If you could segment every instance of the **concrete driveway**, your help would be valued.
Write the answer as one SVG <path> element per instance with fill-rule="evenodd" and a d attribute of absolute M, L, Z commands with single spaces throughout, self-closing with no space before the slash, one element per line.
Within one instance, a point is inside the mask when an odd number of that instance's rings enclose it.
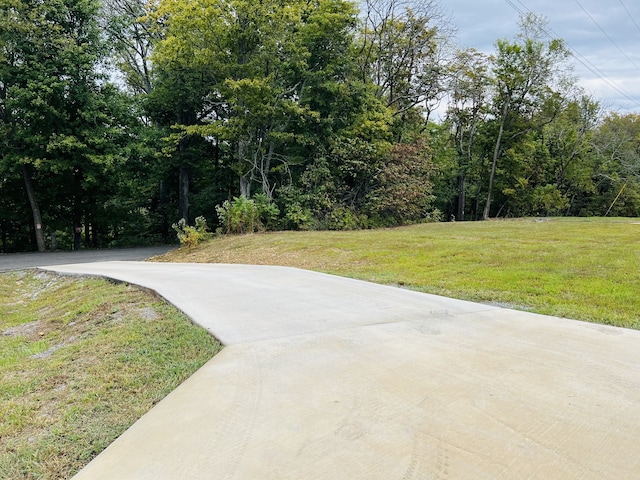
<path fill-rule="evenodd" d="M 290 268 L 249 266 L 112 262 L 50 267 L 61 273 L 99 275 L 152 288 L 225 343 L 225 349 L 149 412 L 76 476 L 76 480 L 125 479 L 552 479 L 639 479 L 640 469 L 640 332 L 465 302 Z"/>

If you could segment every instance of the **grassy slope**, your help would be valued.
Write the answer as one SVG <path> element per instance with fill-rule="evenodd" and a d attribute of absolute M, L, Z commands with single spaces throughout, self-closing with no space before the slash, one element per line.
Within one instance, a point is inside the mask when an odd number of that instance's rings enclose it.
<path fill-rule="evenodd" d="M 192 325 L 186 317 L 152 295 L 125 285 L 116 285 L 100 280 L 83 280 L 30 271 L 0 275 L 0 429 L 0 479 L 53 479 L 68 478 L 88 462 L 129 426 L 215 354 L 221 346 L 204 331 Z"/>
<path fill-rule="evenodd" d="M 216 238 L 192 250 L 182 249 L 161 257 L 162 261 L 273 264 L 299 267 L 363 279 L 385 284 L 403 285 L 416 290 L 464 299 L 501 304 L 548 314 L 640 329 L 640 224 L 624 219 L 602 220 L 569 220 L 553 219 L 544 221 L 533 220 L 427 224 L 395 229 L 346 232 L 291 232 Z"/>

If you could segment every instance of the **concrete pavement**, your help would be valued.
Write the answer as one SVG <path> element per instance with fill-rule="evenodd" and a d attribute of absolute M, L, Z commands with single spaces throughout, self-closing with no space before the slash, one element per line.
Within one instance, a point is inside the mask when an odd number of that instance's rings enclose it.
<path fill-rule="evenodd" d="M 135 479 L 638 479 L 640 474 L 640 332 L 475 304 L 291 268 L 217 265 L 112 262 L 50 267 L 61 273 L 99 275 L 152 288 L 225 343 L 225 349 L 142 418 L 76 476 L 76 480 Z"/>

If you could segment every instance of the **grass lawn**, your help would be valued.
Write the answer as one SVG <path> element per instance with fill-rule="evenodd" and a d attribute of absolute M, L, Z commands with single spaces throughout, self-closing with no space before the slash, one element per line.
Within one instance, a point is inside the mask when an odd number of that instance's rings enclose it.
<path fill-rule="evenodd" d="M 233 237 L 218 237 L 190 250 L 184 248 L 161 257 L 158 261 L 270 264 L 299 267 L 387 284 L 399 285 L 416 290 L 457 298 L 500 305 L 570 318 L 640 329 L 640 222 L 632 219 L 525 219 L 527 220 L 425 224 L 394 229 L 342 232 L 285 232 Z"/>
<path fill-rule="evenodd" d="M 152 295 L 130 286 L 92 279 L 80 279 L 33 271 L 0 274 L 0 479 L 67 479 L 85 465 L 126 429 L 218 351 L 221 346 L 202 329 L 194 326 L 185 316 Z"/>

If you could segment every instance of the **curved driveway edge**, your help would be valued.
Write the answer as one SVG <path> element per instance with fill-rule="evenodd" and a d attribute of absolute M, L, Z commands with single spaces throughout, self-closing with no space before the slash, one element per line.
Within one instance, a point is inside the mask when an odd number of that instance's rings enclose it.
<path fill-rule="evenodd" d="M 476 304 L 297 269 L 260 266 L 111 262 L 46 268 L 61 273 L 103 276 L 153 289 L 226 344 L 226 348 L 143 417 L 77 475 L 75 479 L 448 479 L 634 479 L 640 470 L 640 332 Z"/>

